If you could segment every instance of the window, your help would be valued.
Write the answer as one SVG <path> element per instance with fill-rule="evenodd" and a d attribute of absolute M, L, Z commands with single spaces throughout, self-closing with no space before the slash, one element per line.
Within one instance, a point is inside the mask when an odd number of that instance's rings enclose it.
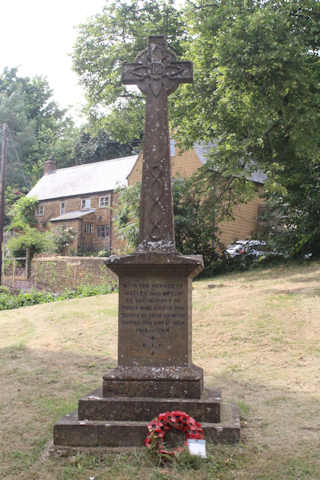
<path fill-rule="evenodd" d="M 84 198 L 86 199 L 81 199 L 81 209 L 90 209 L 91 205 L 91 198 Z"/>
<path fill-rule="evenodd" d="M 105 208 L 109 206 L 110 204 L 110 196 L 108 195 L 109 196 L 100 197 L 99 200 L 99 207 L 101 208 Z"/>
<path fill-rule="evenodd" d="M 89 223 L 86 223 L 85 226 L 85 233 L 92 234 L 94 230 L 94 225 Z"/>
<path fill-rule="evenodd" d="M 109 226 L 107 225 L 97 225 L 97 237 L 101 238 L 105 238 L 109 236 Z"/>
<path fill-rule="evenodd" d="M 65 212 L 65 202 L 60 202 L 60 215 L 63 215 Z"/>
<path fill-rule="evenodd" d="M 42 205 L 38 205 L 36 211 L 35 215 L 38 216 L 43 216 L 44 214 L 44 206 Z"/>

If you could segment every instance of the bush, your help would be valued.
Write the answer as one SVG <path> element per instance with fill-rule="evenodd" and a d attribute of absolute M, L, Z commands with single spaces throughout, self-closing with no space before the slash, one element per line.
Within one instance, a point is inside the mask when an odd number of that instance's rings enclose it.
<path fill-rule="evenodd" d="M 221 274 L 235 272 L 241 272 L 262 267 L 271 266 L 286 263 L 289 259 L 281 255 L 269 255 L 256 257 L 256 256 L 248 254 L 240 255 L 233 257 L 225 255 L 220 256 L 205 267 L 205 269 L 200 273 L 199 278 L 205 278 Z"/>
<path fill-rule="evenodd" d="M 41 292 L 33 290 L 29 292 L 16 295 L 12 295 L 6 291 L 2 294 L 0 290 L 0 310 L 7 310 L 27 306 L 58 301 L 76 298 L 81 298 L 89 296 L 108 294 L 115 290 L 115 286 L 108 284 L 94 287 L 89 285 L 80 286 L 74 290 L 66 290 L 60 294 L 53 294 L 49 292 Z"/>
<path fill-rule="evenodd" d="M 71 227 L 58 227 L 53 234 L 53 240 L 55 247 L 56 252 L 60 254 L 61 255 L 65 255 L 67 250 L 72 244 L 75 237 L 75 233 Z"/>
<path fill-rule="evenodd" d="M 1 285 L 0 286 L 0 295 L 5 294 L 10 294 L 10 289 L 8 287 Z"/>
<path fill-rule="evenodd" d="M 21 234 L 14 237 L 10 238 L 7 245 L 13 256 L 17 257 L 21 257 L 25 256 L 27 247 L 30 249 L 31 258 L 35 253 L 45 252 L 53 252 L 55 249 L 51 233 L 47 232 L 43 233 L 34 228 L 26 227 L 25 232 Z"/>

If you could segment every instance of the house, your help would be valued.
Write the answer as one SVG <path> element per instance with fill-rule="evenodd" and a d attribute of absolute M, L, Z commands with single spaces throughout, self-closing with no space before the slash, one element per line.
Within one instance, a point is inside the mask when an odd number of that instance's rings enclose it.
<path fill-rule="evenodd" d="M 259 227 L 259 215 L 261 208 L 264 204 L 263 195 L 263 185 L 266 179 L 266 175 L 260 171 L 256 171 L 247 178 L 252 181 L 257 192 L 256 196 L 245 204 L 236 205 L 233 210 L 233 214 L 234 220 L 227 220 L 218 225 L 220 231 L 219 238 L 220 242 L 226 247 L 235 240 L 252 238 L 256 233 Z M 187 151 L 180 153 L 173 139 L 171 139 L 170 144 L 171 166 L 173 178 L 188 178 L 207 161 L 209 152 L 213 145 L 195 144 L 192 150 Z M 139 155 L 128 177 L 128 185 L 132 185 L 141 180 L 143 156 Z"/>
<path fill-rule="evenodd" d="M 43 176 L 31 190 L 27 196 L 37 198 L 39 202 L 36 213 L 38 227 L 42 232 L 51 228 L 72 228 L 75 237 L 69 251 L 74 253 L 103 250 L 112 251 L 120 242 L 112 228 L 112 219 L 111 210 L 114 200 L 116 187 L 127 185 L 127 178 L 137 159 L 137 155 L 76 166 L 67 168 L 57 169 L 54 161 L 50 160 L 45 163 Z"/>
<path fill-rule="evenodd" d="M 51 227 L 56 228 L 62 228 L 71 227 L 76 235 L 69 251 L 80 252 L 106 250 L 112 252 L 121 249 L 122 243 L 112 227 L 112 216 L 110 208 L 116 201 L 115 189 L 120 186 L 131 185 L 141 181 L 143 154 L 66 168 L 57 169 L 53 160 L 45 161 L 44 175 L 27 195 L 38 198 L 39 202 L 36 214 L 39 229 L 43 231 Z M 234 220 L 222 222 L 219 226 L 220 232 L 220 240 L 226 247 L 236 239 L 248 239 L 257 232 L 259 211 L 264 202 L 262 198 L 263 186 L 266 176 L 260 172 L 256 172 L 248 178 L 254 183 L 257 193 L 255 197 L 247 203 L 234 206 L 233 212 Z M 182 153 L 178 151 L 174 140 L 170 140 L 170 147 L 172 174 L 173 178 L 188 178 L 207 161 L 210 146 L 195 144 L 193 149 Z"/>

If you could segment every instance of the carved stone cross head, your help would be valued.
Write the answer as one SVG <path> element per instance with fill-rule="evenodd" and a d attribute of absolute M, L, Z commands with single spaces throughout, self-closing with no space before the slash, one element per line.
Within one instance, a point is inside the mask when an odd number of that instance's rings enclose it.
<path fill-rule="evenodd" d="M 186 61 L 177 62 L 175 54 L 167 47 L 167 43 L 164 36 L 150 36 L 148 47 L 137 56 L 135 63 L 125 63 L 123 67 L 122 80 L 124 84 L 136 84 L 145 95 L 151 94 L 157 97 L 162 91 L 168 95 L 177 88 L 179 83 L 188 83 L 192 82 L 193 75 L 192 68 L 192 62 Z"/>
<path fill-rule="evenodd" d="M 175 243 L 171 181 L 168 117 L 168 95 L 176 89 L 179 83 L 192 83 L 192 63 L 187 61 L 178 62 L 174 53 L 168 49 L 166 40 L 164 36 L 150 36 L 147 48 L 138 55 L 135 63 L 125 63 L 123 67 L 122 80 L 124 84 L 136 84 L 146 96 L 146 108 L 141 195 L 140 204 L 140 241 L 137 252 L 144 252 L 157 251 L 171 253 L 176 253 Z"/>

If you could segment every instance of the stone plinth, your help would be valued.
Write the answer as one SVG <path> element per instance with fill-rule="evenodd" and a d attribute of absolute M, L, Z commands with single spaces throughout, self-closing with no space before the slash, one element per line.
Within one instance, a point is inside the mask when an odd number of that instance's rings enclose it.
<path fill-rule="evenodd" d="M 192 348 L 191 300 L 192 278 L 203 269 L 202 257 L 198 256 L 185 257 L 180 255 L 155 253 L 148 253 L 119 257 L 111 257 L 107 264 L 110 270 L 117 274 L 119 278 L 119 320 L 118 343 L 118 363 L 120 367 L 191 367 Z"/>
<path fill-rule="evenodd" d="M 54 426 L 54 447 L 51 453 L 57 452 L 75 454 L 74 447 L 96 448 L 99 453 L 103 447 L 109 448 L 120 447 L 142 447 L 147 433 L 147 425 L 151 417 L 157 416 L 159 412 L 169 411 L 176 408 L 182 409 L 200 421 L 205 433 L 206 440 L 216 443 L 221 442 L 234 443 L 240 440 L 240 425 L 238 408 L 233 405 L 221 403 L 216 392 L 205 391 L 203 400 L 187 401 L 183 399 L 178 399 L 166 401 L 162 398 L 157 405 L 157 399 L 136 399 L 132 402 L 132 399 L 114 399 L 113 403 L 126 401 L 133 404 L 130 407 L 126 406 L 123 411 L 130 412 L 132 418 L 138 415 L 138 420 L 117 420 L 109 418 L 116 415 L 123 418 L 121 411 L 123 404 L 113 409 L 107 398 L 100 397 L 101 393 L 95 391 L 91 395 L 80 400 L 80 406 L 79 413 L 85 413 L 90 417 L 95 408 L 99 409 L 93 415 L 99 417 L 95 419 L 84 418 L 80 420 L 77 411 L 67 415 Z M 217 411 L 219 411 L 219 421 L 215 421 L 217 417 Z M 91 408 L 87 403 L 92 402 Z"/>
<path fill-rule="evenodd" d="M 107 267 L 119 276 L 119 319 L 118 342 L 118 367 L 104 376 L 103 387 L 103 395 L 148 396 L 167 398 L 177 397 L 200 398 L 203 387 L 203 371 L 192 364 L 192 309 L 191 300 L 192 279 L 203 267 L 202 256 L 186 256 L 151 252 L 119 257 L 111 257 Z"/>
<path fill-rule="evenodd" d="M 161 398 L 200 398 L 203 390 L 203 370 L 195 365 L 187 367 L 136 367 L 126 366 L 118 367 L 103 376 L 103 396 L 106 397 L 110 396 L 143 397 L 143 396 Z"/>
<path fill-rule="evenodd" d="M 134 254 L 121 257 L 113 256 L 106 262 L 107 267 L 119 277 L 118 367 L 104 375 L 102 390 L 80 400 L 78 413 L 68 415 L 54 427 L 54 444 L 58 446 L 101 447 L 142 446 L 147 432 L 147 423 L 163 412 L 177 410 L 184 411 L 202 423 L 207 439 L 214 441 L 238 441 L 240 433 L 239 413 L 235 407 L 228 407 L 220 403 L 220 394 L 216 392 L 203 393 L 203 370 L 192 364 L 192 280 L 203 268 L 202 256 L 183 256 L 178 254 L 175 247 L 168 122 L 168 95 L 176 89 L 179 83 L 190 83 L 192 79 L 192 62 L 178 62 L 163 36 L 150 36 L 147 48 L 138 55 L 135 63 L 123 65 L 122 83 L 137 86 L 146 96 L 146 111 L 140 216 L 139 246 Z"/>
<path fill-rule="evenodd" d="M 220 423 L 220 403 L 221 399 L 220 392 L 206 391 L 201 399 L 186 399 L 182 397 L 173 399 L 142 397 L 103 397 L 100 391 L 96 391 L 89 395 L 83 398 L 79 401 L 78 416 L 79 420 L 130 421 L 133 419 L 136 421 L 147 421 L 157 416 L 160 412 L 167 411 L 180 410 L 187 411 L 189 415 L 201 422 L 216 423 Z"/>
<path fill-rule="evenodd" d="M 232 442 L 239 441 L 240 430 L 239 415 L 235 407 L 222 404 L 220 391 L 203 391 L 203 370 L 192 363 L 192 309 L 191 305 L 192 289 L 191 280 L 202 268 L 202 256 L 184 256 L 173 253 L 149 252 L 120 257 L 111 257 L 106 266 L 119 276 L 119 325 L 118 366 L 104 375 L 102 388 L 79 400 L 78 412 L 68 415 L 54 426 L 54 443 L 59 449 L 63 447 L 101 447 L 142 446 L 147 432 L 147 423 L 164 411 L 183 410 L 203 425 L 207 440 Z"/>

